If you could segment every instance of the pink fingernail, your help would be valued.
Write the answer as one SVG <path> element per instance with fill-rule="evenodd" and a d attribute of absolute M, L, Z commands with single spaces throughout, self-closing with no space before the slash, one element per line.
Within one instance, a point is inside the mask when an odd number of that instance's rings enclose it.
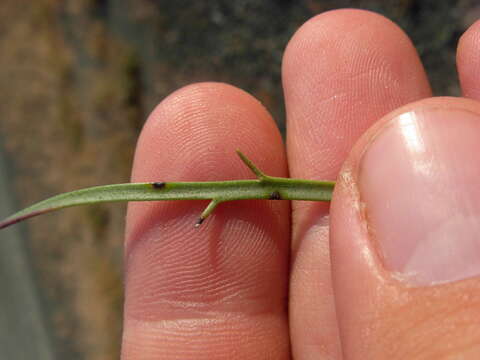
<path fill-rule="evenodd" d="M 415 285 L 429 285 L 469 278 L 480 274 L 480 116 L 472 112 L 454 109 L 425 108 L 420 110 L 402 114 L 388 123 L 371 143 L 361 159 L 358 182 L 361 199 L 365 204 L 373 241 L 377 242 L 377 246 L 386 268 L 401 275 L 405 280 Z"/>

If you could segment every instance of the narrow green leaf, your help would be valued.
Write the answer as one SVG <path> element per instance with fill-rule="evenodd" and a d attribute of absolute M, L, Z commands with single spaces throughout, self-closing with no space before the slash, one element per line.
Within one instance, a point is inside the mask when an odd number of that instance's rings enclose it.
<path fill-rule="evenodd" d="M 134 183 L 110 185 L 93 187 L 66 193 L 55 196 L 24 209 L 0 222 L 0 229 L 31 217 L 68 207 L 106 202 L 135 201 L 180 200 L 203 200 L 208 199 L 212 201 L 201 215 L 197 225 L 203 222 L 219 203 L 227 201 L 251 199 L 290 200 L 325 201 L 330 201 L 335 182 L 317 181 L 272 177 L 265 175 L 244 155 L 237 151 L 240 157 L 255 174 L 259 178 L 252 180 L 240 180 L 205 182 L 174 182 Z"/>

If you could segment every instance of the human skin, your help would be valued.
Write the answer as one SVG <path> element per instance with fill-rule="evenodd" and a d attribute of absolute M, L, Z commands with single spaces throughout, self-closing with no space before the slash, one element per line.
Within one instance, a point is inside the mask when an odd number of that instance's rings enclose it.
<path fill-rule="evenodd" d="M 432 281 L 430 274 L 412 279 L 402 277 L 399 264 L 391 253 L 399 242 L 390 243 L 389 222 L 397 226 L 395 212 L 379 211 L 374 186 L 382 188 L 364 169 L 381 169 L 386 158 L 399 152 L 393 139 L 382 146 L 383 133 L 395 139 L 399 116 L 406 113 L 458 113 L 480 118 L 480 105 L 474 101 L 451 98 L 426 99 L 432 95 L 424 70 L 409 39 L 395 24 L 377 14 L 358 10 L 339 10 L 322 14 L 305 23 L 292 38 L 285 52 L 282 69 L 287 115 L 287 148 L 283 143 L 274 122 L 263 106 L 251 96 L 233 86 L 217 83 L 192 84 L 173 93 L 159 104 L 146 123 L 137 146 L 131 181 L 202 181 L 250 178 L 249 170 L 237 160 L 234 149 L 240 148 L 268 175 L 321 180 L 338 180 L 331 207 L 324 203 L 273 201 L 246 201 L 221 204 L 199 230 L 191 226 L 206 204 L 200 201 L 131 203 L 128 209 L 125 252 L 126 284 L 122 359 L 346 359 L 475 359 L 480 357 L 480 330 L 475 328 L 480 319 L 480 280 L 474 274 L 458 271 Z M 458 47 L 458 70 L 464 96 L 480 100 L 479 69 L 480 23 L 476 23 L 463 36 Z M 442 153 L 454 153 L 461 141 L 441 141 Z M 466 120 L 465 130 L 475 147 L 475 121 Z M 468 161 L 469 141 L 455 162 Z M 420 237 L 421 224 L 412 224 L 412 238 Z M 446 131 L 433 128 L 432 137 L 436 139 Z M 390 201 L 389 193 L 379 189 L 378 194 Z M 416 197 L 419 206 L 431 198 Z M 416 269 L 426 265 L 415 260 Z"/>

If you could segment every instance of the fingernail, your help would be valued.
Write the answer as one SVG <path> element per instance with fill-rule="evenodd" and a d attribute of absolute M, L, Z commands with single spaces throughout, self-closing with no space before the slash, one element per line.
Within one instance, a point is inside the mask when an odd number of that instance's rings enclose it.
<path fill-rule="evenodd" d="M 393 119 L 381 129 L 361 158 L 359 166 L 358 183 L 361 200 L 364 204 L 370 232 L 386 268 L 411 284 L 421 286 L 454 281 L 480 275 L 480 115 L 460 109 L 424 108 L 416 111 L 405 113 Z"/>

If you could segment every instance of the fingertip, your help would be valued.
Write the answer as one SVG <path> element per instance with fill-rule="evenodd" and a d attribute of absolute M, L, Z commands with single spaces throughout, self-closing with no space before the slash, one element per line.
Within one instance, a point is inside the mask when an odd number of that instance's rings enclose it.
<path fill-rule="evenodd" d="M 457 49 L 457 68 L 463 96 L 478 100 L 480 99 L 480 87 L 479 83 L 480 75 L 480 60 L 477 55 L 480 50 L 480 20 L 479 20 L 472 24 L 460 38 Z"/>
<path fill-rule="evenodd" d="M 148 118 L 140 135 L 136 150 L 132 176 L 132 181 L 146 181 L 148 177 L 156 176 L 159 171 L 160 166 L 151 166 L 152 163 L 165 163 L 168 159 L 170 165 L 174 161 L 178 163 L 182 161 L 181 156 L 186 156 L 188 161 L 193 155 L 210 157 L 215 151 L 221 151 L 225 154 L 234 154 L 236 148 L 241 148 L 244 152 L 257 150 L 253 138 L 245 136 L 254 127 L 261 131 L 267 131 L 273 140 L 278 141 L 281 136 L 266 108 L 254 97 L 242 90 L 229 84 L 214 82 L 202 82 L 188 85 L 177 90 L 163 100 L 152 112 Z M 230 136 L 234 142 L 230 144 L 225 143 L 225 136 Z M 210 146 L 206 148 L 201 146 L 202 141 L 211 142 Z M 168 150 L 177 148 L 177 151 Z"/>
<path fill-rule="evenodd" d="M 409 41 L 399 26 L 381 14 L 367 10 L 347 8 L 349 9 L 340 9 L 327 11 L 312 17 L 299 27 L 287 45 L 286 51 L 284 55 L 284 59 L 290 60 L 291 51 L 300 45 L 308 42 L 318 40 L 320 44 L 322 41 L 329 40 L 333 42 L 337 41 L 342 38 L 348 38 L 352 35 L 357 36 L 364 36 L 360 34 L 356 35 L 351 33 L 363 28 L 368 29 L 371 34 L 380 35 L 376 33 L 375 29 L 379 27 L 389 32 L 382 36 L 388 39 L 392 32 L 405 40 Z M 377 40 L 376 36 L 370 40 Z"/>
<path fill-rule="evenodd" d="M 247 154 L 263 154 L 261 165 L 263 170 L 277 176 L 285 175 L 286 171 L 285 151 L 278 151 L 282 141 L 280 133 L 269 113 L 259 101 L 244 91 L 229 84 L 214 82 L 205 82 L 188 85 L 177 90 L 160 102 L 148 118 L 137 142 L 131 178 L 132 182 L 176 181 L 204 181 L 236 179 L 240 176 L 250 177 L 249 170 L 238 159 L 235 151 L 238 147 Z M 126 238 L 128 244 L 131 237 L 135 238 L 137 233 L 149 225 L 152 214 L 165 207 L 165 203 L 131 203 L 128 209 Z M 262 142 L 257 138 L 254 133 L 262 134 Z"/>
<path fill-rule="evenodd" d="M 381 15 L 366 10 L 344 9 L 323 13 L 306 22 L 294 35 L 288 45 L 283 59 L 282 70 L 286 104 L 289 154 L 293 172 L 305 170 L 308 177 L 334 178 L 353 143 L 364 130 L 372 123 L 399 106 L 432 95 L 426 75 L 415 48 L 406 34 L 394 23 Z M 342 136 L 342 142 L 333 136 L 327 136 L 333 132 Z M 321 164 L 317 160 L 320 151 L 322 158 Z M 308 148 L 310 152 L 304 153 L 303 148 Z"/>
<path fill-rule="evenodd" d="M 334 76 L 333 69 L 346 69 L 350 73 L 354 73 L 362 61 L 374 63 L 387 57 L 392 67 L 402 66 L 402 62 L 406 62 L 411 68 L 412 62 L 416 65 L 420 65 L 416 51 L 410 39 L 398 25 L 382 15 L 371 11 L 355 9 L 343 9 L 324 12 L 306 21 L 294 34 L 287 45 L 282 62 L 282 71 L 284 78 L 284 84 L 289 85 L 290 77 L 303 72 L 305 65 L 315 72 L 322 71 L 324 67 L 328 67 Z M 419 72 L 419 80 L 425 80 L 422 66 L 410 70 Z M 402 59 L 396 59 L 396 55 L 402 53 Z"/>

